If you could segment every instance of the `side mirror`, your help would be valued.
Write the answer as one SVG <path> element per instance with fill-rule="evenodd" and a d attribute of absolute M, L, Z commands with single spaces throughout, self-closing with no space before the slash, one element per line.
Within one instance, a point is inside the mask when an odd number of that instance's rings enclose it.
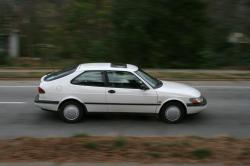
<path fill-rule="evenodd" d="M 141 82 L 139 85 L 139 88 L 142 90 L 148 90 L 149 89 L 145 84 Z"/>

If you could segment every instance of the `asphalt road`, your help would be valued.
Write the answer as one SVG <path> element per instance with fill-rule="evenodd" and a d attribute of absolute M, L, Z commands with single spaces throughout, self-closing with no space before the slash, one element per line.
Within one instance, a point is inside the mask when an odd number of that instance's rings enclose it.
<path fill-rule="evenodd" d="M 67 124 L 61 121 L 57 118 L 56 114 L 40 110 L 34 106 L 33 101 L 36 94 L 36 87 L 39 83 L 36 81 L 0 81 L 0 138 L 12 138 L 26 136 L 43 137 L 66 136 L 71 136 L 78 133 L 86 133 L 90 135 L 97 135 L 114 136 L 118 135 L 141 136 L 201 136 L 210 137 L 219 136 L 250 137 L 250 82 L 245 81 L 237 82 L 213 82 L 191 81 L 186 83 L 196 87 L 201 90 L 208 101 L 208 109 L 196 116 L 187 117 L 181 124 L 167 124 L 160 121 L 154 116 L 146 115 L 120 114 L 95 114 L 89 115 L 86 121 L 76 124 Z"/>

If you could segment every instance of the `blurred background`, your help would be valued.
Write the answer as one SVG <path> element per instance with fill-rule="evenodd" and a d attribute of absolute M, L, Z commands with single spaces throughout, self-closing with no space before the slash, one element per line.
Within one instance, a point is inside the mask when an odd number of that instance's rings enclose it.
<path fill-rule="evenodd" d="M 98 0 L 0 0 L 0 66 L 45 67 L 65 66 L 78 63 L 93 62 L 105 62 L 105 61 L 136 64 L 148 68 L 178 68 L 245 69 L 249 69 L 250 65 L 250 0 L 218 0 L 220 1 L 209 0 Z"/>

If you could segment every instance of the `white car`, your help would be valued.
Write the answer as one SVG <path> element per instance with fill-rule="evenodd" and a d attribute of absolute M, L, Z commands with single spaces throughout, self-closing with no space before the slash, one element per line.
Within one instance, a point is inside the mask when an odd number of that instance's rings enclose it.
<path fill-rule="evenodd" d="M 205 109 L 207 104 L 206 99 L 202 96 L 200 92 L 192 87 L 183 84 L 172 82 L 159 80 L 151 76 L 136 66 L 128 64 L 96 63 L 86 63 L 88 64 L 83 64 L 46 75 L 41 78 L 41 82 L 38 88 L 39 93 L 35 99 L 35 104 L 39 107 L 45 110 L 56 111 L 59 113 L 60 118 L 66 122 L 73 123 L 78 122 L 84 118 L 87 112 L 105 112 L 138 113 L 151 113 L 158 114 L 161 119 L 169 123 L 175 123 L 180 121 L 188 114 L 195 114 Z"/>

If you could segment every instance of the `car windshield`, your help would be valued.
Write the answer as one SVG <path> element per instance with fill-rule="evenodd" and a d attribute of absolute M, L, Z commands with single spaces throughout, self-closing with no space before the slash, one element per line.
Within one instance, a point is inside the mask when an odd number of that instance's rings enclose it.
<path fill-rule="evenodd" d="M 145 72 L 141 69 L 140 69 L 134 73 L 138 74 L 136 75 L 138 75 L 152 87 L 155 89 L 160 87 L 162 86 L 162 82 L 161 81 L 157 79 Z"/>
<path fill-rule="evenodd" d="M 54 72 L 47 75 L 44 79 L 46 81 L 50 81 L 58 79 L 66 76 L 73 73 L 76 69 L 77 67 L 75 66 L 73 67 L 66 68 L 60 71 Z"/>

